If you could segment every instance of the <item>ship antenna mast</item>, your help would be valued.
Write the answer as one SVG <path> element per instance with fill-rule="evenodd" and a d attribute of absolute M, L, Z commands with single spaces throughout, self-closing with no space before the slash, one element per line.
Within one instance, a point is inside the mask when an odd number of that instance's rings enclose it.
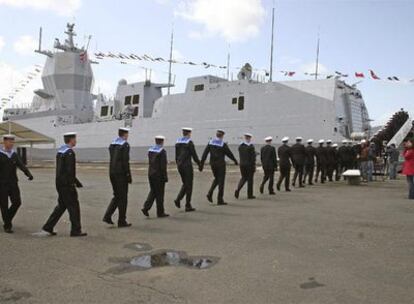
<path fill-rule="evenodd" d="M 228 46 L 227 64 L 227 80 L 229 80 L 230 74 L 230 43 Z"/>
<path fill-rule="evenodd" d="M 320 39 L 319 30 L 318 28 L 317 45 L 316 52 L 316 56 L 315 73 L 315 80 L 319 79 L 318 78 L 319 61 L 319 55 L 320 43 Z"/>
<path fill-rule="evenodd" d="M 272 82 L 273 70 L 273 61 L 274 43 L 274 20 L 275 4 L 273 0 L 272 17 L 272 21 L 271 38 L 271 42 L 270 59 L 270 65 L 269 78 L 269 82 Z"/>
<path fill-rule="evenodd" d="M 174 24 L 173 22 L 172 27 L 171 33 L 170 48 L 169 65 L 168 78 L 168 83 L 167 94 L 170 95 L 170 91 L 172 74 L 172 70 L 173 52 L 174 32 Z"/>

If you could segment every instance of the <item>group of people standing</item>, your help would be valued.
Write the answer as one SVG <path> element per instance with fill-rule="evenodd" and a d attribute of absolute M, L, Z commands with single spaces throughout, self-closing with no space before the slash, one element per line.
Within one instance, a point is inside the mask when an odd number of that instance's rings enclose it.
<path fill-rule="evenodd" d="M 247 199 L 254 199 L 254 176 L 256 169 L 256 159 L 259 153 L 264 174 L 259 190 L 262 195 L 267 183 L 270 196 L 274 194 L 274 175 L 279 167 L 280 173 L 276 186 L 279 191 L 283 182 L 286 191 L 291 191 L 290 186 L 304 187 L 313 183 L 339 180 L 342 172 L 346 170 L 356 168 L 359 160 L 361 166 L 366 157 L 370 158 L 363 141 L 357 150 L 350 141 L 343 140 L 340 148 L 330 140 L 319 140 L 316 148 L 313 144 L 313 139 L 308 139 L 305 147 L 302 137 L 296 137 L 295 144 L 289 146 L 289 137 L 282 138 L 282 145 L 277 149 L 272 145 L 273 137 L 265 137 L 265 144 L 258 154 L 252 141 L 253 135 L 249 133 L 244 134 L 242 143 L 238 146 L 239 162 L 224 140 L 225 131 L 220 129 L 216 131 L 216 136 L 209 141 L 200 160 L 191 137 L 193 129 L 185 126 L 182 130 L 182 137 L 178 138 L 175 145 L 175 159 L 182 182 L 174 203 L 177 208 L 181 208 L 181 202 L 185 197 L 185 212 L 191 212 L 196 210 L 191 204 L 194 178 L 193 161 L 197 164 L 199 171 L 203 171 L 208 156 L 213 178 L 211 186 L 206 196 L 208 201 L 212 204 L 214 191 L 218 186 L 217 205 L 228 205 L 224 200 L 224 193 L 226 173 L 226 157 L 240 166 L 241 178 L 234 193 L 235 199 L 239 198 L 242 189 L 247 182 Z M 82 230 L 79 201 L 76 188 L 81 188 L 82 184 L 76 177 L 76 159 L 74 148 L 77 142 L 77 134 L 73 132 L 63 134 L 64 145 L 59 148 L 56 157 L 56 176 L 55 180 L 58 197 L 57 205 L 41 229 L 50 236 L 56 235 L 54 227 L 67 209 L 71 223 L 71 237 L 80 237 L 88 235 Z M 118 135 L 109 146 L 109 176 L 113 191 L 113 196 L 103 217 L 103 222 L 114 226 L 112 216 L 118 210 L 118 228 L 131 227 L 126 218 L 128 202 L 128 188 L 132 181 L 130 166 L 130 147 L 128 143 L 129 128 L 119 128 Z M 16 170 L 21 169 L 29 180 L 33 180 L 33 176 L 13 149 L 14 143 L 14 135 L 3 135 L 3 149 L 0 149 L 0 204 L 5 232 L 12 233 L 12 221 L 21 203 Z M 148 151 L 148 178 L 150 190 L 141 210 L 147 218 L 155 201 L 157 218 L 169 217 L 164 208 L 165 185 L 168 181 L 167 166 L 167 153 L 164 147 L 165 136 L 159 135 L 155 137 L 155 143 Z M 410 198 L 414 198 L 413 164 L 405 171 L 411 174 L 411 178 L 407 178 L 410 184 Z M 411 147 L 407 144 L 405 156 L 408 161 L 414 162 L 414 154 L 411 141 Z M 291 185 L 290 177 L 292 165 L 294 170 L 293 180 Z"/>

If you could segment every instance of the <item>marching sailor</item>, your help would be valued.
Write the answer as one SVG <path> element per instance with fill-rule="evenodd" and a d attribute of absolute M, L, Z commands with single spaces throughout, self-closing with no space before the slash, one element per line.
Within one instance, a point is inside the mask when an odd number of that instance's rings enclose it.
<path fill-rule="evenodd" d="M 71 224 L 71 237 L 82 237 L 88 234 L 81 231 L 81 222 L 80 209 L 77 192 L 76 188 L 84 187 L 77 178 L 76 175 L 76 160 L 75 153 L 73 149 L 76 146 L 77 140 L 75 132 L 68 132 L 63 135 L 65 144 L 60 147 L 56 156 L 56 187 L 58 194 L 58 204 L 43 227 L 44 232 L 45 230 L 50 235 L 56 235 L 53 229 L 65 211 L 68 211 Z"/>
<path fill-rule="evenodd" d="M 167 154 L 163 146 L 164 146 L 165 137 L 161 135 L 155 136 L 155 145 L 150 148 L 148 152 L 149 165 L 148 174 L 149 183 L 150 187 L 150 191 L 147 198 L 141 211 L 144 215 L 148 217 L 149 215 L 148 211 L 150 210 L 155 200 L 156 201 L 157 213 L 157 217 L 161 218 L 170 216 L 164 212 L 164 203 L 165 185 L 168 181 L 167 170 Z"/>
<path fill-rule="evenodd" d="M 327 145 L 326 149 L 327 161 L 327 176 L 329 181 L 332 182 L 333 180 L 333 173 L 335 169 L 336 161 L 336 152 L 333 146 L 332 145 L 332 140 L 329 139 L 326 141 Z"/>
<path fill-rule="evenodd" d="M 295 170 L 295 171 L 292 184 L 295 188 L 296 180 L 298 177 L 299 179 L 299 187 L 304 187 L 303 182 L 303 174 L 306 156 L 306 151 L 305 147 L 302 143 L 302 137 L 296 137 L 296 143 L 290 148 L 291 152 L 292 160 Z"/>
<path fill-rule="evenodd" d="M 201 163 L 197 154 L 193 141 L 191 140 L 192 128 L 186 127 L 182 127 L 182 137 L 178 138 L 176 142 L 175 149 L 176 153 L 175 154 L 177 167 L 183 184 L 177 197 L 174 202 L 177 208 L 181 208 L 181 201 L 185 195 L 186 199 L 185 211 L 188 212 L 195 211 L 191 204 L 191 200 L 193 188 L 193 179 L 194 175 L 193 170 L 192 160 L 200 167 Z"/>
<path fill-rule="evenodd" d="M 247 191 L 248 199 L 254 199 L 255 197 L 253 193 L 254 174 L 256 170 L 256 153 L 255 148 L 251 141 L 253 135 L 249 133 L 244 133 L 244 141 L 240 144 L 238 149 L 239 153 L 240 166 L 241 176 L 239 183 L 234 195 L 238 200 L 240 191 L 243 187 L 247 181 L 248 187 Z"/>
<path fill-rule="evenodd" d="M 109 147 L 110 160 L 109 169 L 110 179 L 113 191 L 113 197 L 109 205 L 103 218 L 103 222 L 113 225 L 112 216 L 116 209 L 118 209 L 118 227 L 128 227 L 132 225 L 126 221 L 126 216 L 128 201 L 128 185 L 132 183 L 129 160 L 130 147 L 127 141 L 130 129 L 126 128 L 118 128 L 118 137 L 114 139 Z"/>
<path fill-rule="evenodd" d="M 264 193 L 264 187 L 267 181 L 269 181 L 268 187 L 270 196 L 275 194 L 274 189 L 274 173 L 277 169 L 277 159 L 276 150 L 274 146 L 272 146 L 272 138 L 273 137 L 269 136 L 265 138 L 265 145 L 261 149 L 261 159 L 262 167 L 264 172 L 264 176 L 262 182 L 260 186 L 260 193 Z"/>
<path fill-rule="evenodd" d="M 315 164 L 315 160 L 316 150 L 314 146 L 313 148 L 313 139 L 309 139 L 307 142 L 306 152 L 305 167 L 305 174 L 303 180 L 304 184 L 306 181 L 307 176 L 308 178 L 308 185 L 313 185 L 313 177 Z"/>
<path fill-rule="evenodd" d="M 33 176 L 24 164 L 16 152 L 13 150 L 15 139 L 14 135 L 8 134 L 3 135 L 3 146 L 0 150 L 0 207 L 3 220 L 4 230 L 7 233 L 13 233 L 12 226 L 12 221 L 18 210 L 21 205 L 21 198 L 18 184 L 17 169 L 18 168 L 27 176 L 29 180 L 33 180 Z M 11 204 L 9 208 L 9 197 Z"/>
<path fill-rule="evenodd" d="M 282 138 L 282 146 L 279 147 L 278 150 L 279 161 L 280 171 L 279 179 L 277 183 L 277 190 L 280 191 L 280 187 L 283 181 L 284 181 L 285 185 L 285 189 L 288 193 L 289 192 L 291 191 L 289 187 L 290 183 L 290 179 L 291 161 L 292 158 L 291 153 L 290 146 L 288 145 L 289 137 L 286 137 Z"/>
<path fill-rule="evenodd" d="M 317 164 L 315 180 L 315 184 L 318 180 L 319 174 L 321 174 L 321 180 L 320 178 L 321 183 L 325 183 L 326 177 L 326 172 L 327 160 L 326 149 L 324 146 L 324 139 L 320 139 L 318 143 L 319 143 L 319 146 L 315 149 Z"/>
<path fill-rule="evenodd" d="M 232 160 L 237 166 L 239 164 L 227 144 L 223 140 L 225 132 L 219 128 L 216 133 L 216 138 L 210 140 L 203 153 L 201 161 L 200 170 L 202 172 L 206 159 L 210 153 L 210 164 L 214 177 L 213 181 L 207 196 L 208 201 L 212 204 L 213 200 L 212 196 L 214 191 L 217 186 L 219 187 L 217 205 L 228 205 L 224 201 L 224 191 L 226 171 L 226 165 L 225 158 L 226 156 Z"/>

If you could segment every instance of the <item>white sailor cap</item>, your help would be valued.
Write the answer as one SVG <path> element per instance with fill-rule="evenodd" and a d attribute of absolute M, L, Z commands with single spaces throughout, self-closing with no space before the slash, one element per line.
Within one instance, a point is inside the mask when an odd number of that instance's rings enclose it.
<path fill-rule="evenodd" d="M 128 132 L 130 131 L 130 128 L 122 127 L 121 127 L 117 130 L 121 131 Z"/>
<path fill-rule="evenodd" d="M 348 142 L 345 138 L 344 140 L 343 138 L 342 143 L 347 143 Z"/>
<path fill-rule="evenodd" d="M 303 138 L 299 136 L 294 139 L 297 141 L 302 141 L 303 139 Z"/>
<path fill-rule="evenodd" d="M 337 145 L 336 143 L 331 146 L 333 147 L 338 147 L 338 143 Z"/>
<path fill-rule="evenodd" d="M 14 140 L 15 138 L 16 137 L 12 134 L 4 134 L 3 136 L 3 140 L 4 139 Z"/>
<path fill-rule="evenodd" d="M 363 139 L 359 142 L 362 143 L 366 143 L 366 141 L 367 140 Z"/>
<path fill-rule="evenodd" d="M 324 139 L 320 139 L 318 142 L 320 144 L 322 144 L 326 141 Z"/>
<path fill-rule="evenodd" d="M 252 137 L 254 136 L 250 133 L 244 133 L 244 136 L 247 137 Z"/>
<path fill-rule="evenodd" d="M 288 142 L 289 141 L 289 137 L 283 137 L 282 140 L 282 142 Z"/>
<path fill-rule="evenodd" d="M 75 132 L 67 132 L 62 135 L 65 137 L 76 137 L 77 135 L 77 133 Z"/>
<path fill-rule="evenodd" d="M 165 140 L 165 136 L 161 135 L 157 135 L 156 134 L 155 139 L 161 140 Z"/>
<path fill-rule="evenodd" d="M 182 131 L 192 132 L 193 130 L 193 128 L 189 127 L 182 127 L 182 129 L 181 127 Z"/>
<path fill-rule="evenodd" d="M 216 132 L 220 133 L 225 134 L 225 131 L 222 129 L 217 129 Z"/>
<path fill-rule="evenodd" d="M 308 138 L 307 143 L 313 143 L 314 140 L 313 139 L 309 139 Z"/>
<path fill-rule="evenodd" d="M 331 144 L 332 142 L 331 138 L 330 140 L 329 138 L 326 142 L 326 143 Z"/>
<path fill-rule="evenodd" d="M 266 141 L 272 141 L 273 140 L 272 136 L 269 136 L 264 139 Z"/>

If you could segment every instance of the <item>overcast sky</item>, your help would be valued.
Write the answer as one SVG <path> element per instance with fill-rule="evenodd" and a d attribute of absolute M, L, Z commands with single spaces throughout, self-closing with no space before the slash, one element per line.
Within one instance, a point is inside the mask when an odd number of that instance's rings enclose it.
<path fill-rule="evenodd" d="M 256 69 L 268 69 L 269 61 L 271 10 L 273 1 L 268 0 L 95 0 L 0 0 L 0 97 L 7 97 L 11 89 L 17 86 L 34 64 L 44 65 L 44 56 L 32 52 L 37 46 L 38 27 L 43 26 L 43 48 L 51 48 L 55 37 L 63 41 L 66 22 L 76 22 L 77 43 L 83 46 L 88 35 L 92 36 L 89 52 L 104 51 L 143 54 L 168 58 L 171 28 L 174 23 L 175 40 L 174 55 L 176 59 L 225 65 L 228 51 L 231 55 L 231 66 L 237 67 L 248 61 Z M 374 124 L 383 122 L 394 112 L 403 107 L 414 114 L 414 82 L 409 82 L 414 76 L 414 0 L 371 1 L 331 0 L 321 1 L 304 0 L 282 1 L 276 1 L 274 80 L 307 79 L 303 72 L 313 72 L 318 28 L 320 32 L 320 73 L 329 74 L 338 71 L 352 75 L 356 72 L 364 72 L 368 77 L 368 69 L 374 70 L 379 77 L 397 76 L 403 80 L 399 82 L 366 79 L 359 84 Z M 124 78 L 131 82 L 145 79 L 144 67 L 152 68 L 152 80 L 166 83 L 168 67 L 165 63 L 120 64 L 118 60 L 107 60 L 93 66 L 95 74 L 95 92 L 99 91 L 110 95 L 114 93 L 118 80 Z M 173 72 L 176 76 L 176 87 L 172 92 L 183 92 L 187 77 L 210 73 L 222 77 L 226 71 L 178 64 L 173 66 Z M 39 79 L 34 79 L 25 90 L 16 96 L 16 103 L 29 103 L 32 95 L 31 91 L 41 85 Z M 290 78 L 283 75 L 280 70 L 296 71 L 295 76 Z M 351 84 L 359 80 L 352 77 L 347 80 Z M 236 76 L 237 70 L 231 69 Z"/>

